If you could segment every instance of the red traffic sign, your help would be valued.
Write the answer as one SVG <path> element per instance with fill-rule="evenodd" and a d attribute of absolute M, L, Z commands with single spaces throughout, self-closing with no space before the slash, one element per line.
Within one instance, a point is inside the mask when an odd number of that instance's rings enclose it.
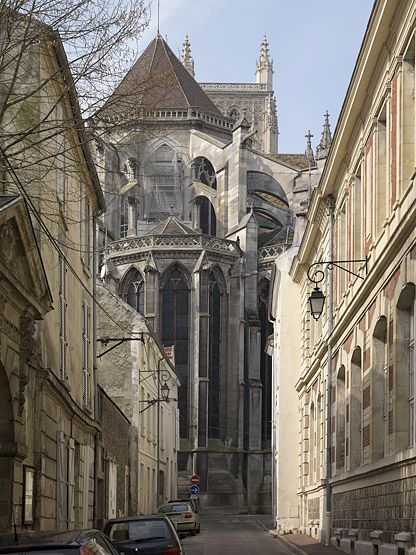
<path fill-rule="evenodd" d="M 190 480 L 192 485 L 198 485 L 200 482 L 200 476 L 195 474 L 193 474 Z"/>

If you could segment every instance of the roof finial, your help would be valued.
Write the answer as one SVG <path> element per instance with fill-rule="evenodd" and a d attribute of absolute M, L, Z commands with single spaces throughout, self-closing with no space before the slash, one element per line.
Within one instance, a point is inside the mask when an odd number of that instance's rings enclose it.
<path fill-rule="evenodd" d="M 332 137 L 330 127 L 329 118 L 329 114 L 327 110 L 324 115 L 324 123 L 322 132 L 321 136 L 321 140 L 316 150 L 316 158 L 319 159 L 325 158 L 328 154 L 332 141 Z"/>
<path fill-rule="evenodd" d="M 316 165 L 312 147 L 311 144 L 311 140 L 313 137 L 310 130 L 308 130 L 308 132 L 305 136 L 307 139 L 307 144 L 305 152 L 305 154 L 308 160 L 308 163 L 309 167 L 313 167 Z"/>
<path fill-rule="evenodd" d="M 191 54 L 191 47 L 190 42 L 188 37 L 187 33 L 182 47 L 182 54 L 181 59 L 182 63 L 184 66 L 192 76 L 193 77 L 195 76 L 194 67 L 194 61 Z"/>
<path fill-rule="evenodd" d="M 160 32 L 160 0 L 158 0 L 157 3 L 157 33 L 159 36 Z"/>

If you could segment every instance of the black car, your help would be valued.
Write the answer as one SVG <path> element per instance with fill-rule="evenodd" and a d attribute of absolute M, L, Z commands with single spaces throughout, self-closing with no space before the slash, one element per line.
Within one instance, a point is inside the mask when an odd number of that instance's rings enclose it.
<path fill-rule="evenodd" d="M 183 555 L 183 548 L 174 526 L 166 516 L 150 515 L 148 516 L 140 516 L 111 519 L 106 523 L 103 530 L 106 535 L 123 555 Z"/>
<path fill-rule="evenodd" d="M 85 529 L 81 530 L 46 531 L 34 531 L 32 532 L 0 534 L 0 554 L 4 555 L 20 553 L 32 553 L 35 555 L 120 555 L 115 547 L 101 531 L 92 529 Z"/>

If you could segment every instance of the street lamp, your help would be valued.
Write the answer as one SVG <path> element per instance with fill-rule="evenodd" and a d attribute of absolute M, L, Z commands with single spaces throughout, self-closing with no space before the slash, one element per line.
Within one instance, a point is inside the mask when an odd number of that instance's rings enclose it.
<path fill-rule="evenodd" d="M 318 286 L 318 283 L 322 282 L 326 274 L 320 269 L 315 268 L 318 266 L 326 266 L 329 271 L 336 267 L 354 276 L 364 280 L 364 277 L 354 272 L 343 266 L 343 264 L 350 264 L 365 263 L 365 274 L 367 274 L 368 268 L 368 257 L 364 259 L 329 261 L 320 261 L 313 264 L 308 268 L 307 275 L 308 279 L 315 284 L 315 286 L 308 300 L 311 314 L 314 319 L 318 320 L 323 312 L 323 310 L 326 298 L 324 294 Z"/>
<path fill-rule="evenodd" d="M 170 389 L 165 380 L 163 384 L 160 388 L 160 391 L 163 402 L 164 401 L 168 402 L 169 400 L 169 395 Z"/>

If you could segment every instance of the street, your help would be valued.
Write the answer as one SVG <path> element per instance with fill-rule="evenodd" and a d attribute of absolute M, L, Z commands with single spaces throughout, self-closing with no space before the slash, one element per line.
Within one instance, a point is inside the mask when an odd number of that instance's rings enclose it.
<path fill-rule="evenodd" d="M 273 536 L 269 535 L 267 531 L 260 526 L 259 521 L 262 517 L 256 516 L 238 516 L 214 517 L 201 517 L 201 533 L 194 537 L 189 537 L 184 538 L 183 543 L 185 555 L 252 555 L 260 553 L 263 555 L 287 555 L 291 552 L 279 543 Z"/>

